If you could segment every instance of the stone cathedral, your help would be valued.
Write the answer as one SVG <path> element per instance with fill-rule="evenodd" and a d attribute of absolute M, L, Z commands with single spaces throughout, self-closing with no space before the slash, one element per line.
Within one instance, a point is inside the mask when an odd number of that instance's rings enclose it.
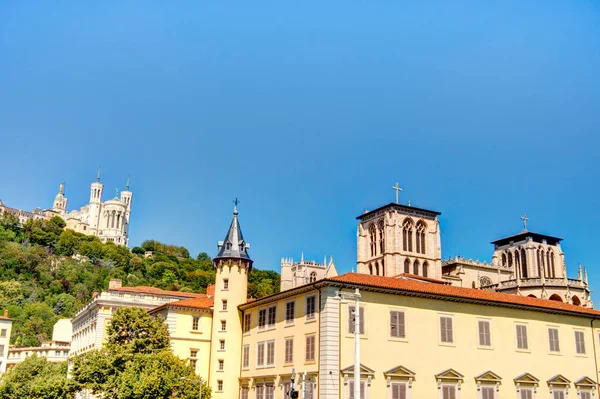
<path fill-rule="evenodd" d="M 44 210 L 38 209 L 28 212 L 6 206 L 0 200 L 0 215 L 4 212 L 14 214 L 22 225 L 29 219 L 49 219 L 54 216 L 60 216 L 66 221 L 66 228 L 88 235 L 95 235 L 103 242 L 113 242 L 118 245 L 128 246 L 128 239 L 131 205 L 133 194 L 129 189 L 130 185 L 128 178 L 125 190 L 120 192 L 117 190 L 114 198 L 103 202 L 102 199 L 104 186 L 101 181 L 99 168 L 96 180 L 90 187 L 90 202 L 77 210 L 67 211 L 68 199 L 65 195 L 64 185 L 60 183 L 59 190 L 55 197 L 52 208 Z"/>
<path fill-rule="evenodd" d="M 491 263 L 456 257 L 442 261 L 439 216 L 440 212 L 395 203 L 391 203 L 358 216 L 357 245 L 357 272 L 364 274 L 387 276 L 410 275 L 416 278 L 441 280 L 448 285 L 485 290 L 558 301 L 589 308 L 593 308 L 586 270 L 579 266 L 577 279 L 568 279 L 565 259 L 560 244 L 561 238 L 532 232 L 527 229 L 527 216 L 523 215 L 523 231 L 491 242 L 494 247 Z"/>

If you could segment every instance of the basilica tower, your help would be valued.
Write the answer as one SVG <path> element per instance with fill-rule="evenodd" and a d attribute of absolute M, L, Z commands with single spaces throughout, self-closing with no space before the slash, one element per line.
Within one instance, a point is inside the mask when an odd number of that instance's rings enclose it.
<path fill-rule="evenodd" d="M 239 396 L 239 372 L 241 368 L 240 347 L 242 340 L 242 322 L 238 306 L 245 303 L 247 299 L 248 276 L 253 262 L 248 254 L 249 244 L 244 240 L 238 220 L 237 200 L 233 212 L 233 218 L 225 239 L 218 243 L 218 254 L 213 260 L 216 273 L 212 333 L 212 340 L 209 370 L 209 383 L 213 390 L 213 398 L 234 398 Z"/>
<path fill-rule="evenodd" d="M 103 185 L 100 181 L 100 168 L 99 166 L 96 181 L 91 184 L 90 191 L 89 216 L 88 222 L 90 226 L 91 231 L 97 231 L 99 225 L 99 221 L 101 210 L 101 203 L 102 199 Z"/>
<path fill-rule="evenodd" d="M 52 209 L 62 215 L 63 215 L 67 212 L 66 211 L 68 200 L 65 196 L 64 188 L 64 184 L 61 183 L 59 186 L 59 191 L 54 200 Z"/>

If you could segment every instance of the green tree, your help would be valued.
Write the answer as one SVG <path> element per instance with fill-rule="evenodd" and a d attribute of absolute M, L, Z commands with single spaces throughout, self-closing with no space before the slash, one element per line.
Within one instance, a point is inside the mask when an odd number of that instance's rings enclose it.
<path fill-rule="evenodd" d="M 52 364 L 44 358 L 34 355 L 29 357 L 11 369 L 4 375 L 0 384 L 0 397 L 4 399 L 71 399 L 78 388 L 75 382 L 67 378 L 67 363 Z"/>
<path fill-rule="evenodd" d="M 191 380 L 197 379 L 191 366 L 185 361 L 173 355 L 169 346 L 168 330 L 161 317 L 153 318 L 145 310 L 137 308 L 120 308 L 114 313 L 110 325 L 107 329 L 107 342 L 104 348 L 74 358 L 72 377 L 83 388 L 88 389 L 106 399 L 170 399 L 174 397 L 182 399 L 198 399 L 200 392 L 200 386 Z M 203 398 L 211 398 L 210 388 L 203 384 Z"/>
<path fill-rule="evenodd" d="M 81 233 L 77 233 L 72 230 L 65 230 L 60 234 L 57 245 L 57 253 L 67 256 L 70 256 L 77 252 L 79 248 L 81 240 L 80 237 Z"/>
<path fill-rule="evenodd" d="M 143 248 L 139 247 L 135 246 L 137 247 L 133 247 L 131 252 L 134 254 L 140 255 L 144 255 L 145 252 Z"/>

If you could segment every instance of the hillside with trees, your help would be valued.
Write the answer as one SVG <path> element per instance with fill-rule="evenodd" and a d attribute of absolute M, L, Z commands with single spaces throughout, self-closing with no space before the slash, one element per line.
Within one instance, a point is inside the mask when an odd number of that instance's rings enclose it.
<path fill-rule="evenodd" d="M 84 235 L 65 228 L 65 221 L 58 216 L 48 220 L 29 220 L 21 227 L 15 216 L 5 213 L 0 217 L 0 309 L 8 309 L 10 317 L 14 319 L 11 344 L 27 346 L 38 346 L 42 341 L 51 339 L 52 328 L 57 319 L 71 317 L 86 303 L 91 300 L 93 293 L 107 289 L 110 278 L 122 279 L 124 286 L 134 286 L 147 285 L 169 290 L 204 293 L 209 284 L 214 283 L 215 275 L 210 256 L 203 252 L 192 258 L 186 248 L 150 240 L 144 241 L 140 247 L 128 248 L 110 243 L 101 243 L 97 237 Z M 277 272 L 253 269 L 249 276 L 248 297 L 259 298 L 279 291 L 280 277 Z"/>

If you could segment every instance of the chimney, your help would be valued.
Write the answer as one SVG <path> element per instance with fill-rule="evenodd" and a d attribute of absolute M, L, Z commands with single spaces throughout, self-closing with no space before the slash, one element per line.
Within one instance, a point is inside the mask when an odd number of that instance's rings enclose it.
<path fill-rule="evenodd" d="M 109 290 L 111 289 L 115 289 L 123 287 L 122 286 L 122 280 L 120 279 L 110 279 L 109 284 Z"/>
<path fill-rule="evenodd" d="M 4 311 L 4 317 L 7 318 L 8 318 L 8 311 L 6 308 Z"/>
<path fill-rule="evenodd" d="M 211 284 L 207 286 L 206 292 L 207 296 L 214 297 L 215 291 L 215 285 L 213 284 Z"/>

